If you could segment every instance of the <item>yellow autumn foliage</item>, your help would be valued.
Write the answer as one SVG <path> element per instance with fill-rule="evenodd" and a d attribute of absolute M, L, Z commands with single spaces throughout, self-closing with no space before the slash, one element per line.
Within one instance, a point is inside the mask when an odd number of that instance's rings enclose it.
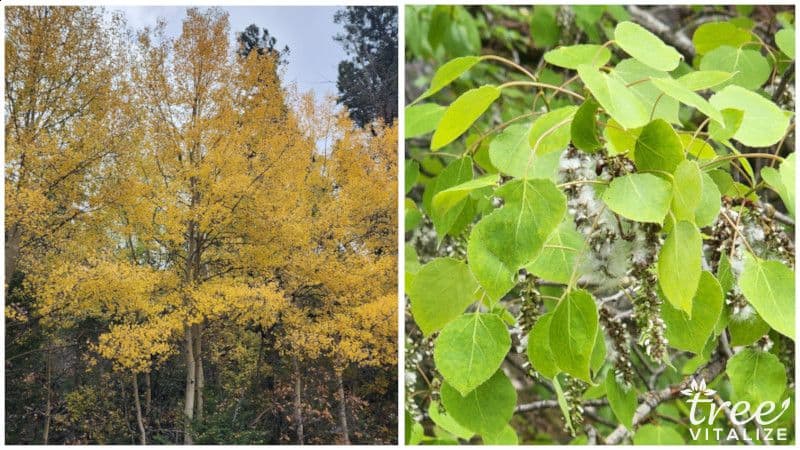
<path fill-rule="evenodd" d="M 282 86 L 276 57 L 267 53 L 238 56 L 231 47 L 228 16 L 220 10 L 189 9 L 179 37 L 168 38 L 164 23 L 139 33 L 133 46 L 121 50 L 102 23 L 101 13 L 91 8 L 8 8 L 7 70 L 6 173 L 6 232 L 25 271 L 27 287 L 34 293 L 43 324 L 54 328 L 79 326 L 83 320 L 99 320 L 105 327 L 94 349 L 118 369 L 137 373 L 151 371 L 162 361 L 208 338 L 202 330 L 280 327 L 282 337 L 276 345 L 282 353 L 302 360 L 329 359 L 339 367 L 396 365 L 397 181 L 397 126 L 377 123 L 371 130 L 358 129 L 332 98 L 321 101 Z M 64 47 L 53 48 L 53 30 L 70 31 Z M 35 82 L 44 78 L 53 92 Z M 73 73 L 86 73 L 79 81 L 71 79 Z"/>

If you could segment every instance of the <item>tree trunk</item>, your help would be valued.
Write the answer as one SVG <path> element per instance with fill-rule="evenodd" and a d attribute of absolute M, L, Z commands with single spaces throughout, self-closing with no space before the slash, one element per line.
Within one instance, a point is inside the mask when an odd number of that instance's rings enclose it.
<path fill-rule="evenodd" d="M 52 369 L 50 349 L 48 349 L 46 356 L 46 398 L 45 421 L 43 435 L 43 441 L 46 446 L 49 442 L 49 433 L 51 418 L 52 403 L 51 400 L 51 381 Z"/>
<path fill-rule="evenodd" d="M 304 441 L 303 419 L 302 406 L 302 381 L 299 364 L 297 357 L 293 357 L 292 361 L 293 363 L 295 375 L 295 388 L 294 411 L 294 420 L 296 425 L 298 445 L 303 445 Z"/>
<path fill-rule="evenodd" d="M 202 328 L 202 324 L 192 325 L 193 342 L 194 348 L 195 364 L 196 376 L 195 374 L 196 386 L 195 413 L 195 420 L 199 421 L 203 421 L 203 405 L 204 375 L 201 338 Z"/>
<path fill-rule="evenodd" d="M 5 269 L 4 289 L 6 297 L 8 299 L 9 289 L 8 291 L 11 279 L 15 272 L 18 261 L 20 238 L 17 226 L 14 226 L 8 236 L 5 242 L 5 253 L 4 257 Z"/>
<path fill-rule="evenodd" d="M 339 412 L 340 424 L 342 435 L 342 445 L 350 445 L 349 432 L 347 419 L 346 398 L 343 384 L 342 371 L 335 369 L 339 399 Z"/>
<path fill-rule="evenodd" d="M 185 390 L 184 413 L 185 418 L 184 431 L 184 444 L 189 445 L 193 444 L 193 440 L 191 434 L 191 428 L 193 417 L 195 403 L 196 385 L 196 370 L 195 357 L 193 351 L 193 347 L 191 327 L 186 327 L 185 332 L 184 344 L 186 363 L 186 383 Z"/>
<path fill-rule="evenodd" d="M 133 393 L 134 401 L 136 412 L 136 418 L 138 427 L 140 434 L 140 441 L 142 445 L 147 445 L 146 438 L 146 433 L 143 420 L 142 414 L 142 410 L 139 397 L 139 392 L 137 375 L 134 371 L 132 374 L 133 384 Z"/>
<path fill-rule="evenodd" d="M 144 413 L 146 417 L 149 417 L 151 409 L 152 390 L 151 383 L 151 376 L 150 372 L 145 372 L 145 404 Z"/>

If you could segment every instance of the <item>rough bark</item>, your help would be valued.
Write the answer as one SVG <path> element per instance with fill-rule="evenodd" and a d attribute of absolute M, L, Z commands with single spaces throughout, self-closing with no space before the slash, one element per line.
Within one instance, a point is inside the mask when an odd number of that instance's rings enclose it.
<path fill-rule="evenodd" d="M 184 444 L 191 445 L 193 441 L 191 434 L 191 426 L 194 416 L 195 399 L 196 389 L 196 378 L 195 360 L 191 327 L 186 327 L 184 335 L 184 345 L 186 364 L 186 384 L 185 389 L 184 412 L 185 423 L 184 426 Z"/>
<path fill-rule="evenodd" d="M 347 421 L 346 398 L 343 384 L 342 371 L 338 370 L 335 370 L 336 376 L 339 400 L 339 416 L 342 435 L 342 445 L 350 445 L 348 422 Z"/>
<path fill-rule="evenodd" d="M 296 426 L 298 445 L 303 445 L 304 441 L 303 416 L 302 409 L 302 379 L 298 359 L 294 356 L 292 359 L 295 375 L 295 388 L 294 411 L 294 419 Z"/>
<path fill-rule="evenodd" d="M 142 414 L 142 410 L 139 397 L 139 391 L 137 375 L 134 371 L 132 374 L 133 388 L 133 395 L 136 412 L 136 416 L 137 424 L 139 430 L 140 436 L 140 441 L 141 445 L 147 445 L 146 438 L 146 432 L 145 428 Z"/>

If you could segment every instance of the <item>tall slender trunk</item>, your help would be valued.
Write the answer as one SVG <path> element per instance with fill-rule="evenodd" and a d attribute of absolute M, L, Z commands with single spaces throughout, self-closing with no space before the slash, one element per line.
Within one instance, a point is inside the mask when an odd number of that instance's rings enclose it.
<path fill-rule="evenodd" d="M 144 416 L 149 417 L 151 409 L 152 391 L 151 380 L 151 376 L 150 372 L 145 372 L 145 395 Z"/>
<path fill-rule="evenodd" d="M 139 397 L 138 379 L 136 372 L 132 372 L 133 388 L 133 393 L 134 401 L 136 412 L 136 418 L 138 427 L 140 434 L 140 441 L 142 445 L 147 445 L 146 438 L 146 433 L 143 420 L 142 414 L 142 410 Z"/>
<path fill-rule="evenodd" d="M 193 347 L 191 327 L 186 326 L 185 330 L 184 345 L 186 364 L 186 379 L 184 409 L 184 417 L 185 421 L 184 428 L 184 444 L 191 445 L 193 441 L 191 434 L 191 427 L 194 412 L 196 388 L 196 380 L 195 357 L 193 351 Z"/>
<path fill-rule="evenodd" d="M 192 332 L 194 343 L 195 369 L 196 373 L 195 377 L 196 383 L 195 416 L 195 421 L 203 421 L 203 407 L 204 401 L 203 392 L 205 384 L 204 381 L 204 374 L 202 352 L 201 334 L 202 332 L 202 324 L 197 324 L 192 326 Z"/>
<path fill-rule="evenodd" d="M 5 266 L 4 291 L 7 299 L 9 292 L 9 287 L 11 279 L 15 272 L 19 257 L 20 234 L 18 231 L 18 226 L 15 225 L 7 237 L 6 235 L 4 260 Z"/>
<path fill-rule="evenodd" d="M 43 435 L 43 441 L 46 446 L 49 442 L 49 434 L 51 418 L 52 403 L 51 399 L 52 393 L 51 385 L 52 371 L 52 366 L 50 349 L 48 349 L 46 356 L 46 398 L 45 421 Z"/>
<path fill-rule="evenodd" d="M 342 371 L 335 368 L 339 400 L 339 411 L 340 425 L 342 433 L 342 445 L 350 445 L 349 432 L 347 419 L 346 398 L 343 383 Z"/>
<path fill-rule="evenodd" d="M 293 357 L 292 360 L 294 368 L 295 382 L 294 416 L 294 420 L 296 424 L 298 444 L 303 446 L 304 440 L 303 418 L 302 409 L 302 377 L 300 371 L 299 363 L 297 357 Z"/>

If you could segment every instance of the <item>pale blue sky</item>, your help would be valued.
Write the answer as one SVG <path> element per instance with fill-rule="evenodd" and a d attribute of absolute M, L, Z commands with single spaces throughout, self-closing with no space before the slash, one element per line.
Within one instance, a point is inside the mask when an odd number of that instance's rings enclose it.
<path fill-rule="evenodd" d="M 272 36 L 276 37 L 279 47 L 288 45 L 290 49 L 288 64 L 284 69 L 284 83 L 296 82 L 301 91 L 314 90 L 318 97 L 328 94 L 336 94 L 337 64 L 346 57 L 340 44 L 333 40 L 333 36 L 342 31 L 341 26 L 333 23 L 333 16 L 340 7 L 332 6 L 236 6 L 222 8 L 230 14 L 231 41 L 235 40 L 235 34 L 253 23 L 262 28 L 267 28 Z M 147 26 L 154 26 L 158 17 L 164 17 L 167 21 L 167 31 L 170 36 L 176 37 L 180 34 L 182 21 L 185 16 L 186 6 L 109 6 L 108 10 L 121 10 L 125 14 L 129 26 L 137 30 Z"/>

